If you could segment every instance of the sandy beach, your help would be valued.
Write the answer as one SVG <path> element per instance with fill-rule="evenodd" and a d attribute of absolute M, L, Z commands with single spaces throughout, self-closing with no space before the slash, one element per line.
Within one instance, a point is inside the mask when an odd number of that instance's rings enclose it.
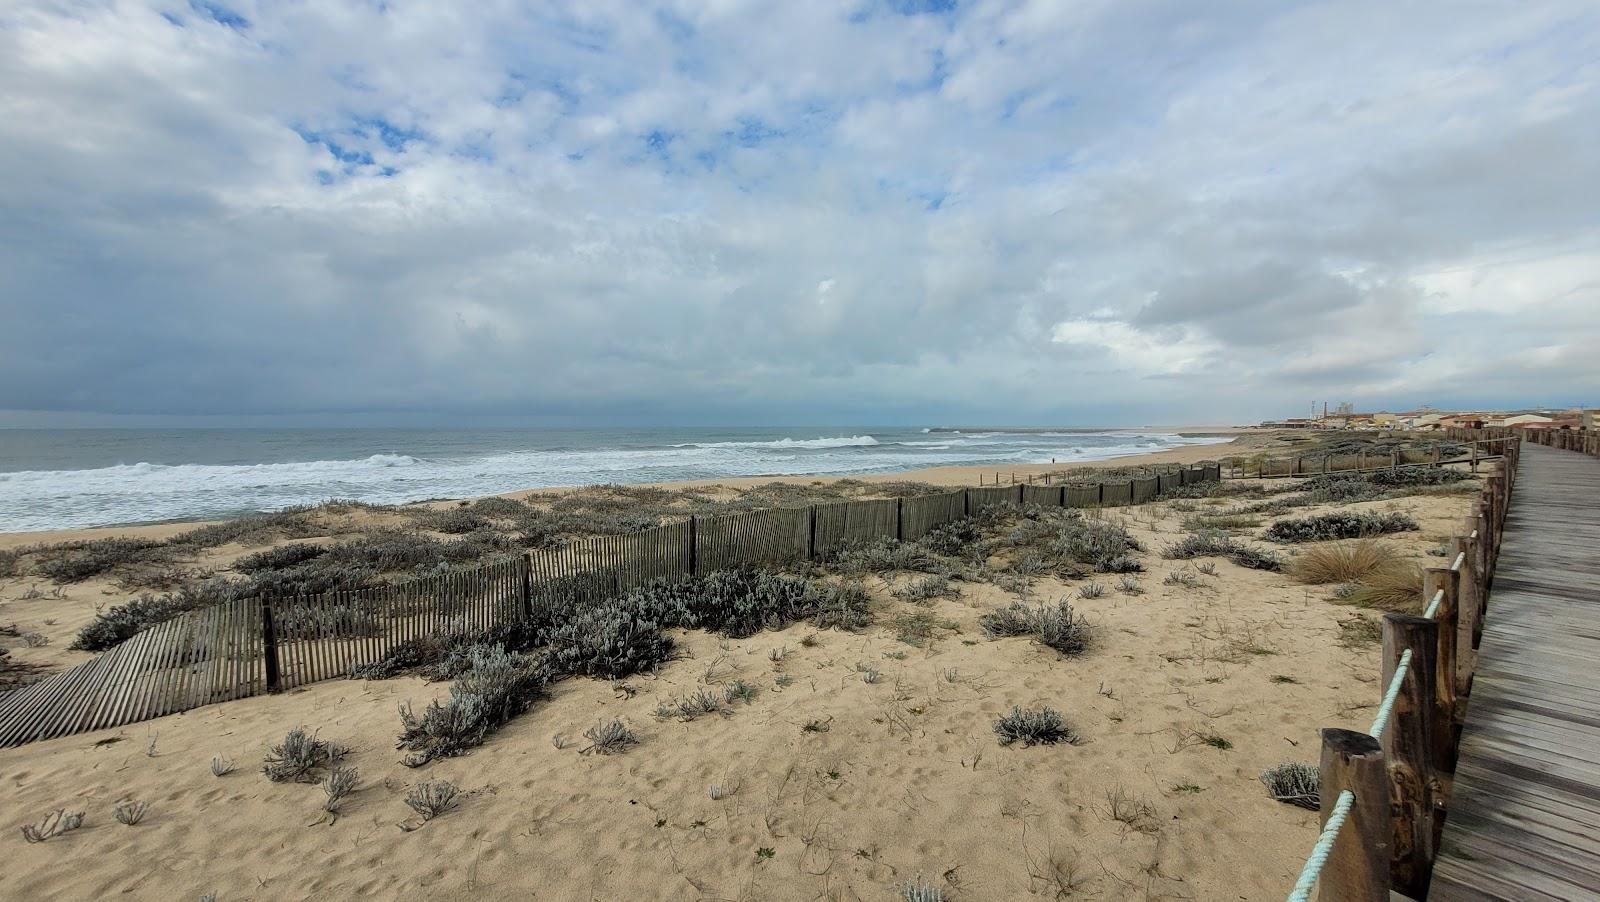
<path fill-rule="evenodd" d="M 1314 761 L 1320 727 L 1362 727 L 1377 697 L 1378 649 L 1347 626 L 1373 614 L 1330 601 L 1331 589 L 1229 563 L 1163 559 L 1160 550 L 1188 534 L 1185 517 L 1221 504 L 1168 501 L 1105 511 L 1146 548 L 1133 593 L 1112 576 L 1041 577 L 1026 596 L 1030 602 L 1070 599 L 1094 627 L 1090 651 L 1070 658 L 1026 638 L 986 639 L 977 618 L 1018 598 L 990 583 L 960 583 L 960 596 L 918 604 L 892 594 L 910 575 L 869 576 L 876 623 L 856 634 L 799 625 L 738 640 L 677 630 L 678 654 L 658 671 L 619 682 L 570 678 L 468 755 L 409 769 L 394 748 L 400 702 L 420 707 L 448 689 L 416 678 L 326 682 L 289 693 L 209 706 L 178 716 L 0 751 L 10 866 L 0 876 L 0 897 L 265 899 L 346 897 L 500 899 L 886 899 L 920 876 L 959 899 L 1282 898 L 1316 833 L 1316 814 L 1268 799 L 1257 775 L 1282 761 Z M 56 667 L 87 656 L 63 649 L 97 606 L 122 600 L 114 586 L 95 579 L 30 599 L 28 579 L 0 583 L 0 621 L 48 636 L 49 646 L 13 649 L 16 657 Z M 334 823 L 320 818 L 317 786 L 269 783 L 258 771 L 266 748 L 296 726 L 348 747 L 361 785 Z M 1345 505 L 1337 509 L 1409 512 L 1422 528 L 1383 539 L 1419 564 L 1466 512 L 1466 495 L 1431 495 Z M 998 746 L 990 725 L 1009 708 L 1046 704 L 1062 712 L 1082 742 L 1029 748 Z M 663 700 L 741 679 L 758 689 L 753 701 L 687 724 L 652 716 Z M 401 802 L 411 785 L 445 778 L 465 790 L 458 808 L 424 824 Z M 584 754 L 583 730 L 615 716 L 635 729 L 641 744 L 619 756 Z M 57 808 L 88 812 L 83 829 L 34 846 L 14 831 Z M 136 827 L 116 823 L 110 809 L 125 798 L 149 802 L 149 816 Z M 1217 458 L 1225 445 L 1168 451 L 1166 460 Z M 203 562 L 220 570 L 251 549 L 226 545 Z M 193 526 L 185 523 L 117 531 L 154 536 Z M 963 473 L 877 476 L 958 482 Z M 210 773 L 214 755 L 238 765 L 223 778 Z M 907 642 L 906 617 L 932 628 Z M 1240 535 L 1256 544 L 1268 518 Z M 1079 597 L 1091 581 L 1107 590 L 1098 597 Z"/>

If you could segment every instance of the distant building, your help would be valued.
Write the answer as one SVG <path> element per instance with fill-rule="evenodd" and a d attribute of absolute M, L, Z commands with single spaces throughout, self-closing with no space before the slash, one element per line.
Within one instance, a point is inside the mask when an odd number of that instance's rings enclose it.
<path fill-rule="evenodd" d="M 1526 413 L 1494 418 L 1485 419 L 1486 425 L 1503 427 L 1536 426 L 1554 423 L 1555 418 L 1539 414 Z"/>

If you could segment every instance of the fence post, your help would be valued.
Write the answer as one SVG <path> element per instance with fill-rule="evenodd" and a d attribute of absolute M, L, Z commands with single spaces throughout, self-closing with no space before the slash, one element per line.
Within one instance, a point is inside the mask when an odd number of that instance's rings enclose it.
<path fill-rule="evenodd" d="M 533 615 L 533 604 L 531 572 L 532 566 L 531 551 L 520 556 L 519 563 L 521 574 L 523 609 L 527 618 L 531 619 Z"/>
<path fill-rule="evenodd" d="M 1424 598 L 1429 599 L 1442 590 L 1441 601 L 1434 618 L 1438 625 L 1434 690 L 1438 713 L 1435 722 L 1435 743 L 1438 764 L 1444 772 L 1453 772 L 1456 753 L 1455 725 L 1457 718 L 1457 690 L 1460 668 L 1458 643 L 1459 633 L 1459 573 L 1447 568 L 1427 568 L 1424 573 Z"/>
<path fill-rule="evenodd" d="M 815 505 L 810 505 L 809 510 L 808 539 L 807 556 L 807 560 L 816 560 L 816 541 L 817 513 Z"/>
<path fill-rule="evenodd" d="M 963 497 L 963 517 L 970 517 L 971 513 L 970 506 L 970 491 L 964 488 L 962 491 Z"/>
<path fill-rule="evenodd" d="M 261 599 L 264 669 L 266 681 L 266 688 L 269 693 L 281 692 L 281 677 L 278 651 L 275 634 L 272 604 L 270 599 L 264 596 Z"/>
<path fill-rule="evenodd" d="M 1380 740 L 1390 774 L 1392 825 L 1391 875 L 1393 888 L 1414 898 L 1425 898 L 1435 851 L 1435 749 L 1432 733 L 1435 708 L 1433 689 L 1439 624 L 1424 617 L 1390 613 L 1383 620 L 1383 687 L 1390 687 L 1403 652 L 1411 652 L 1409 667 Z"/>
<path fill-rule="evenodd" d="M 896 524 L 895 535 L 896 541 L 903 541 L 903 498 L 897 496 L 896 501 Z M 1019 488 L 1019 497 L 1020 495 L 1020 487 Z"/>
<path fill-rule="evenodd" d="M 1325 902 L 1388 902 L 1390 879 L 1390 827 L 1389 790 L 1383 754 L 1378 740 L 1366 734 L 1344 729 L 1323 729 L 1320 768 L 1321 822 L 1325 824 L 1340 793 L 1350 789 L 1355 798 L 1344 828 L 1337 834 L 1321 876 L 1319 898 Z"/>
<path fill-rule="evenodd" d="M 698 576 L 697 547 L 697 518 L 692 515 L 689 519 L 688 540 L 688 550 L 689 570 L 690 576 Z"/>
<path fill-rule="evenodd" d="M 1458 583 L 1458 608 L 1460 619 L 1460 628 L 1457 645 L 1459 677 L 1457 682 L 1459 694 L 1469 694 L 1476 656 L 1469 651 L 1477 647 L 1481 627 L 1482 603 L 1474 569 L 1474 551 L 1470 537 L 1464 536 L 1454 536 L 1451 543 L 1452 552 L 1462 560 Z"/>

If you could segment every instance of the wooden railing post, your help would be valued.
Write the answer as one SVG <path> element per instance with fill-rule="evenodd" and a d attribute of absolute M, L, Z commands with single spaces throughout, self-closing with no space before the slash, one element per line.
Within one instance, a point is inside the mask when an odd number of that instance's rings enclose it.
<path fill-rule="evenodd" d="M 1390 778 L 1392 829 L 1391 873 L 1393 888 L 1414 898 L 1425 898 L 1435 851 L 1435 767 L 1433 675 L 1435 671 L 1438 624 L 1429 618 L 1391 613 L 1383 619 L 1383 688 L 1391 684 L 1403 652 L 1411 652 L 1410 663 L 1381 740 Z"/>
<path fill-rule="evenodd" d="M 1453 772 L 1456 753 L 1455 728 L 1458 707 L 1457 690 L 1460 675 L 1459 648 L 1459 574 L 1448 568 L 1427 568 L 1424 574 L 1424 598 L 1429 600 L 1442 591 L 1441 601 L 1434 616 L 1437 625 L 1436 668 L 1434 672 L 1434 696 L 1438 708 L 1434 734 L 1438 766 L 1445 772 Z"/>
<path fill-rule="evenodd" d="M 1354 802 L 1345 825 L 1335 840 L 1321 875 L 1319 897 L 1324 902 L 1385 902 L 1389 899 L 1391 843 L 1389 788 L 1380 742 L 1366 734 L 1344 729 L 1323 729 L 1320 769 L 1321 822 L 1325 824 L 1339 795 L 1346 789 L 1354 793 Z"/>
<path fill-rule="evenodd" d="M 810 505 L 809 512 L 807 556 L 808 560 L 817 560 L 816 538 L 817 526 L 817 513 L 815 505 Z M 963 498 L 965 498 L 965 490 L 963 490 Z"/>

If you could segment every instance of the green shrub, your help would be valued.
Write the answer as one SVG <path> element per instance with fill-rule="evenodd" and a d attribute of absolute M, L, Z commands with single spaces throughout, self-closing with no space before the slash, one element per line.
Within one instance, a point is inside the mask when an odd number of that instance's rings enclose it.
<path fill-rule="evenodd" d="M 1268 528 L 1266 536 L 1274 541 L 1289 543 L 1358 538 L 1373 535 L 1416 530 L 1420 527 L 1411 517 L 1400 513 L 1380 513 L 1339 511 L 1305 518 L 1279 521 Z"/>
<path fill-rule="evenodd" d="M 1069 656 L 1081 653 L 1087 649 L 1091 638 L 1091 630 L 1085 619 L 1076 613 L 1067 601 L 1063 600 L 1052 606 L 1043 604 L 1033 607 L 1020 603 L 983 614 L 979 619 L 980 627 L 988 638 L 993 639 L 1026 635 L 1032 635 L 1041 643 Z"/>
<path fill-rule="evenodd" d="M 152 540 L 117 537 L 97 540 L 68 542 L 42 548 L 37 551 L 33 569 L 41 575 L 57 583 L 75 583 L 106 573 L 117 567 L 168 563 L 175 557 L 176 551 L 162 542 Z"/>

